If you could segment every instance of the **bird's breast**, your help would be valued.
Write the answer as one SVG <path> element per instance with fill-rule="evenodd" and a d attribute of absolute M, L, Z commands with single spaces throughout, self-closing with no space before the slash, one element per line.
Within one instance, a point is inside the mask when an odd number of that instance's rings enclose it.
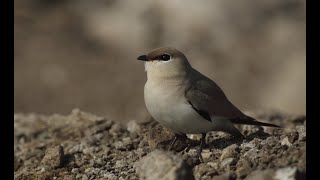
<path fill-rule="evenodd" d="M 144 93 L 144 97 L 147 108 L 152 115 L 161 113 L 168 112 L 179 102 L 182 101 L 183 90 L 182 87 L 172 85 L 158 84 L 152 82 L 148 82 L 145 84 Z"/>
<path fill-rule="evenodd" d="M 207 121 L 196 112 L 192 108 L 187 102 L 184 95 L 184 89 L 179 86 L 168 86 L 170 85 L 163 86 L 152 83 L 147 82 L 145 86 L 144 92 L 145 102 L 147 108 L 152 117 L 161 124 L 177 132 L 188 134 L 198 133 L 202 133 L 204 131 L 209 131 L 211 128 L 211 122 Z"/>

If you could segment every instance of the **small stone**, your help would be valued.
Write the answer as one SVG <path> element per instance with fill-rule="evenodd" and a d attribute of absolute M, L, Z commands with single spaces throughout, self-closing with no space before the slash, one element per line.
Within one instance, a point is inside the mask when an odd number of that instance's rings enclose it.
<path fill-rule="evenodd" d="M 104 174 L 103 177 L 108 179 L 109 180 L 117 180 L 117 176 L 111 173 L 108 172 Z"/>
<path fill-rule="evenodd" d="M 289 147 L 293 145 L 292 144 L 289 140 L 288 137 L 286 137 L 281 141 L 281 145 L 284 146 L 285 145 Z"/>
<path fill-rule="evenodd" d="M 146 150 L 142 148 L 138 148 L 133 152 L 139 157 L 141 157 L 145 155 L 146 154 Z"/>
<path fill-rule="evenodd" d="M 92 169 L 89 174 L 94 176 L 99 174 L 101 170 L 99 169 L 101 168 L 92 168 Z M 92 179 L 92 177 L 89 178 Z"/>
<path fill-rule="evenodd" d="M 83 154 L 92 154 L 93 150 L 93 148 L 91 147 L 85 147 L 82 151 Z"/>
<path fill-rule="evenodd" d="M 113 124 L 110 129 L 109 132 L 111 135 L 115 136 L 119 134 L 122 128 L 121 128 L 120 124 Z"/>
<path fill-rule="evenodd" d="M 293 131 L 289 133 L 288 136 L 288 140 L 292 145 L 297 139 L 298 141 L 299 135 L 299 133 L 295 131 Z"/>
<path fill-rule="evenodd" d="M 227 173 L 217 176 L 215 176 L 211 179 L 214 180 L 227 180 L 231 179 L 230 176 L 230 174 L 228 173 Z"/>
<path fill-rule="evenodd" d="M 83 175 L 82 178 L 82 180 L 89 180 L 88 176 L 87 175 Z"/>
<path fill-rule="evenodd" d="M 126 166 L 126 165 L 125 161 L 121 160 L 117 160 L 119 161 L 116 161 L 115 166 L 115 168 L 121 168 L 125 166 Z"/>
<path fill-rule="evenodd" d="M 287 168 L 283 168 L 276 170 L 274 178 L 276 180 L 293 180 L 297 179 L 295 177 L 297 173 L 297 168 L 295 167 L 285 167 Z"/>
<path fill-rule="evenodd" d="M 237 158 L 239 156 L 239 152 L 240 150 L 238 145 L 237 144 L 233 144 L 229 146 L 224 149 L 223 149 L 222 153 L 220 157 L 220 161 L 222 161 L 227 158 Z"/>
<path fill-rule="evenodd" d="M 79 169 L 77 168 L 73 168 L 71 171 L 72 173 L 77 174 L 79 173 Z"/>
<path fill-rule="evenodd" d="M 256 149 L 251 149 L 249 150 L 248 151 L 244 153 L 243 157 L 247 158 L 248 160 L 254 164 L 256 164 L 259 158 L 260 157 L 258 153 L 260 152 Z"/>
<path fill-rule="evenodd" d="M 102 120 L 97 122 L 96 125 L 90 128 L 86 131 L 87 135 L 92 135 L 97 134 L 101 133 L 100 134 L 108 130 L 112 127 L 113 122 L 110 120 L 103 120 L 105 119 Z"/>
<path fill-rule="evenodd" d="M 262 156 L 260 159 L 260 163 L 267 164 L 269 164 L 275 157 L 275 155 L 265 155 L 267 156 Z"/>
<path fill-rule="evenodd" d="M 80 121 L 78 120 L 84 119 L 88 121 L 96 122 L 100 122 L 105 120 L 105 118 L 103 117 L 97 116 L 93 114 L 86 112 L 81 111 L 79 108 L 75 108 L 75 110 L 74 108 L 69 116 L 69 119 L 71 119 L 75 121 Z"/>
<path fill-rule="evenodd" d="M 91 170 L 90 166 L 89 168 L 85 169 L 85 173 L 89 173 Z"/>
<path fill-rule="evenodd" d="M 202 150 L 201 154 L 204 161 L 210 160 L 208 159 L 210 158 L 212 154 L 213 153 L 209 151 L 211 150 L 205 149 L 203 150 Z"/>
<path fill-rule="evenodd" d="M 70 150 L 69 148 L 69 152 L 72 153 L 76 153 L 81 152 L 82 153 L 84 149 L 85 149 L 87 145 L 85 143 L 81 142 L 80 144 L 76 144 L 72 147 L 71 148 Z"/>
<path fill-rule="evenodd" d="M 186 154 L 190 155 L 192 157 L 198 157 L 198 153 L 197 149 L 190 149 Z"/>
<path fill-rule="evenodd" d="M 118 150 L 129 150 L 133 148 L 133 146 L 132 141 L 130 137 L 125 137 L 127 138 L 123 138 L 122 141 L 116 141 L 114 144 L 115 148 Z"/>
<path fill-rule="evenodd" d="M 271 147 L 277 146 L 275 145 L 279 143 L 279 139 L 276 137 L 272 136 L 270 137 L 269 137 L 265 140 L 263 141 L 264 145 L 269 145 Z"/>
<path fill-rule="evenodd" d="M 137 122 L 133 120 L 134 121 L 129 121 L 127 124 L 127 130 L 131 133 L 139 133 L 141 130 L 140 126 Z"/>
<path fill-rule="evenodd" d="M 201 179 L 210 178 L 216 175 L 218 175 L 218 173 L 217 169 L 216 169 L 211 166 L 207 164 L 202 163 L 200 164 L 196 166 L 195 165 L 194 171 L 194 175 L 195 179 Z"/>
<path fill-rule="evenodd" d="M 76 177 L 77 180 L 82 178 L 82 175 L 81 174 L 77 174 Z"/>
<path fill-rule="evenodd" d="M 195 134 L 187 134 L 187 137 L 190 139 L 200 141 L 202 136 L 203 135 Z"/>
<path fill-rule="evenodd" d="M 253 127 L 249 125 L 242 125 L 242 131 L 244 135 L 249 136 L 258 132 L 259 131 L 259 127 Z"/>
<path fill-rule="evenodd" d="M 259 148 L 261 145 L 262 140 L 257 138 L 255 138 L 251 141 L 249 141 L 255 145 L 255 147 L 259 149 Z"/>
<path fill-rule="evenodd" d="M 136 171 L 139 175 L 141 179 L 151 180 L 155 179 L 164 180 L 171 180 L 184 179 L 189 180 L 187 179 L 192 179 L 192 172 L 191 167 L 190 167 L 184 162 L 180 156 L 175 155 L 171 152 L 167 152 L 159 150 L 155 150 L 147 155 L 137 162 L 136 162 L 134 166 Z"/>
<path fill-rule="evenodd" d="M 236 171 L 237 177 L 238 177 L 242 179 L 246 177 L 251 171 L 252 163 L 246 159 L 245 158 L 241 158 L 237 163 L 237 167 Z"/>
<path fill-rule="evenodd" d="M 15 156 L 14 157 L 14 171 L 16 171 L 23 165 L 23 161 Z"/>
<path fill-rule="evenodd" d="M 276 129 L 272 127 L 263 127 L 265 133 L 272 135 L 276 135 L 275 134 Z"/>
<path fill-rule="evenodd" d="M 106 160 L 105 162 L 102 158 L 100 158 L 96 160 L 96 163 L 102 166 L 104 166 L 106 164 Z"/>
<path fill-rule="evenodd" d="M 254 171 L 247 176 L 246 179 L 247 180 L 269 180 L 273 179 L 274 171 L 270 169 L 266 169 L 268 170 L 258 170 Z"/>
<path fill-rule="evenodd" d="M 207 164 L 213 168 L 217 170 L 218 168 L 219 167 L 217 162 L 208 162 Z"/>
<path fill-rule="evenodd" d="M 230 165 L 234 165 L 235 161 L 235 159 L 233 158 L 227 158 L 223 160 L 220 164 L 220 168 L 223 169 L 224 169 L 230 166 Z"/>
<path fill-rule="evenodd" d="M 244 142 L 246 143 L 242 143 L 241 146 L 242 149 L 246 149 L 247 150 L 255 148 L 255 144 L 254 144 L 250 142 Z"/>
<path fill-rule="evenodd" d="M 156 126 L 147 131 L 144 135 L 144 139 L 152 149 L 165 149 L 169 148 L 171 142 L 174 138 L 175 137 L 175 133 L 169 129 L 165 128 L 158 124 Z M 178 138 L 173 148 L 175 150 L 180 151 L 184 149 L 187 146 L 186 139 L 184 139 Z"/>
<path fill-rule="evenodd" d="M 95 138 L 99 140 L 101 140 L 104 136 L 104 134 L 102 133 L 97 133 L 96 135 L 95 133 Z"/>
<path fill-rule="evenodd" d="M 198 156 L 196 157 L 190 156 L 190 154 L 184 154 L 183 153 L 182 158 L 188 165 L 192 167 L 200 163 L 199 157 Z"/>
<path fill-rule="evenodd" d="M 299 134 L 299 136 L 298 140 L 301 141 L 305 141 L 306 139 L 306 130 L 305 126 L 296 126 L 296 129 Z"/>
<path fill-rule="evenodd" d="M 64 155 L 64 151 L 62 146 L 54 146 L 56 147 L 49 148 L 46 150 L 45 155 L 42 160 L 41 163 L 49 167 L 53 168 L 57 168 L 62 166 L 63 162 Z"/>

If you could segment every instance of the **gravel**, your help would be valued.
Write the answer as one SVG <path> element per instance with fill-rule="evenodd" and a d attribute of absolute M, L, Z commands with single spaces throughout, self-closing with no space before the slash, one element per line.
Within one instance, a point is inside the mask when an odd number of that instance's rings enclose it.
<path fill-rule="evenodd" d="M 166 151 L 174 135 L 169 129 L 162 127 L 152 120 L 141 123 L 137 121 L 131 121 L 124 125 L 102 117 L 76 109 L 66 116 L 57 114 L 47 116 L 36 114 L 14 114 L 14 179 L 74 179 L 78 180 L 87 179 L 130 179 L 232 179 L 305 179 L 306 167 L 306 137 L 305 118 L 282 115 L 277 114 L 276 118 L 267 118 L 276 116 L 272 114 L 263 114 L 264 121 L 283 125 L 284 129 L 258 128 L 254 126 L 239 126 L 240 130 L 247 136 L 245 140 L 234 139 L 227 134 L 220 132 L 209 132 L 206 139 L 207 144 L 202 153 L 204 163 L 200 162 L 197 155 L 199 145 L 198 136 L 188 136 L 193 139 L 179 138 L 172 151 Z M 256 114 L 255 118 L 263 115 Z"/>

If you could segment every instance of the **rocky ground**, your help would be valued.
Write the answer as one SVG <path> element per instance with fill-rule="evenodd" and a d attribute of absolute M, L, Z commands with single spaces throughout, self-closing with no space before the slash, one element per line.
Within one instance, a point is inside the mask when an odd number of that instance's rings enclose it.
<path fill-rule="evenodd" d="M 111 120 L 75 109 L 70 115 L 65 116 L 56 114 L 51 116 L 32 114 L 14 114 L 14 179 L 78 179 L 82 180 L 97 179 L 202 179 L 305 179 L 306 167 L 306 139 L 305 116 L 293 116 L 276 113 L 256 113 L 253 117 L 283 126 L 285 129 L 269 128 L 260 128 L 253 126 L 243 126 L 239 127 L 246 136 L 245 140 L 236 139 L 225 133 L 219 132 L 208 133 L 206 140 L 207 144 L 202 153 L 204 163 L 200 163 L 197 154 L 199 136 L 190 135 L 188 139 L 180 139 L 174 147 L 174 151 L 170 152 L 166 150 L 173 135 L 171 131 L 163 128 L 153 120 L 146 121 L 142 123 L 131 121 L 124 126 Z M 192 145 L 188 148 L 185 144 Z"/>

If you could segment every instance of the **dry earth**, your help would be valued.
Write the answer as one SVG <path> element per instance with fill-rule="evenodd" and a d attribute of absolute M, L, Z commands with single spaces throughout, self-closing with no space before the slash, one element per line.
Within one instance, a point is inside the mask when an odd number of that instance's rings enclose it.
<path fill-rule="evenodd" d="M 163 128 L 151 119 L 140 123 L 131 121 L 125 126 L 108 119 L 75 109 L 67 116 L 55 114 L 50 116 L 34 114 L 14 114 L 14 179 L 79 179 L 83 180 L 94 179 L 305 179 L 306 167 L 306 139 L 305 116 L 292 116 L 274 112 L 266 113 L 255 113 L 254 116 L 264 121 L 275 123 L 284 127 L 284 129 L 266 128 L 260 128 L 253 126 L 240 126 L 241 130 L 246 136 L 246 140 L 237 140 L 222 132 L 209 132 L 206 141 L 208 145 L 202 152 L 205 163 L 200 163 L 196 153 L 198 146 L 198 136 L 190 135 L 188 140 L 179 140 L 174 148 L 174 152 L 167 152 L 168 145 L 173 136 L 172 132 Z M 190 149 L 186 148 L 186 141 L 191 144 Z"/>

